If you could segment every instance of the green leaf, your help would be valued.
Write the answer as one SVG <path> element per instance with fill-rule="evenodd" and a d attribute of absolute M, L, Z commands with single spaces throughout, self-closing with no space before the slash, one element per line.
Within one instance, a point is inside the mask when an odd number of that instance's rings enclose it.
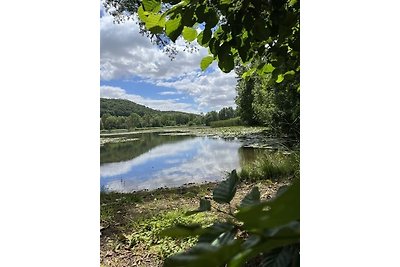
<path fill-rule="evenodd" d="M 218 65 L 221 70 L 226 73 L 229 73 L 234 67 L 234 58 L 231 52 L 231 46 L 227 43 L 226 43 L 222 45 L 218 51 L 218 58 L 219 60 Z"/>
<path fill-rule="evenodd" d="M 297 3 L 299 1 L 297 0 L 290 0 L 288 5 L 291 7 Z"/>
<path fill-rule="evenodd" d="M 257 186 L 254 186 L 251 191 L 245 196 L 241 202 L 240 207 L 243 207 L 251 205 L 260 203 L 260 194 L 259 190 Z"/>
<path fill-rule="evenodd" d="M 279 73 L 277 80 L 276 78 L 276 83 L 281 83 L 284 79 L 284 75 L 280 74 Z"/>
<path fill-rule="evenodd" d="M 240 251 L 240 240 L 235 240 L 229 244 L 221 246 L 216 246 L 206 243 L 199 243 L 187 251 L 182 253 L 176 254 L 166 259 L 164 263 L 164 267 L 173 266 L 188 266 L 193 267 L 216 266 L 223 266 L 236 254 Z"/>
<path fill-rule="evenodd" d="M 245 79 L 248 77 L 252 76 L 257 69 L 258 68 L 254 67 L 248 70 L 242 74 L 242 78 Z"/>
<path fill-rule="evenodd" d="M 293 253 L 293 251 L 292 246 L 286 246 L 274 253 L 269 254 L 268 256 L 264 258 L 262 262 L 260 264 L 261 267 L 288 267 L 292 259 Z"/>
<path fill-rule="evenodd" d="M 229 243 L 234 239 L 236 235 L 236 231 L 228 231 L 230 232 L 225 232 L 219 235 L 211 244 L 215 246 L 219 246 L 228 244 Z"/>
<path fill-rule="evenodd" d="M 274 71 L 275 67 L 274 67 L 270 64 L 265 64 L 262 69 L 262 73 L 270 73 Z"/>
<path fill-rule="evenodd" d="M 295 71 L 293 70 L 289 71 L 287 71 L 287 72 L 283 74 L 279 74 L 276 80 L 276 83 L 281 83 L 286 77 L 287 76 L 291 76 L 295 75 Z"/>
<path fill-rule="evenodd" d="M 214 59 L 213 60 L 213 56 L 208 56 L 204 57 L 201 61 L 200 66 L 201 66 L 201 70 L 203 71 L 212 63 Z"/>
<path fill-rule="evenodd" d="M 239 55 L 242 60 L 242 62 L 246 62 L 248 58 L 248 56 L 249 46 L 243 46 L 238 49 Z"/>
<path fill-rule="evenodd" d="M 283 75 L 286 76 L 290 76 L 295 75 L 295 71 L 293 70 L 289 71 L 288 71 Z"/>
<path fill-rule="evenodd" d="M 198 6 L 195 11 L 196 16 L 198 20 L 196 20 L 200 23 L 205 21 L 206 20 L 206 16 L 205 12 L 206 6 L 204 5 L 198 5 Z"/>
<path fill-rule="evenodd" d="M 276 228 L 270 230 L 270 233 L 275 233 L 272 235 L 268 235 L 268 237 L 252 236 L 253 240 L 249 242 L 250 238 L 247 239 L 242 245 L 241 252 L 235 255 L 228 264 L 229 267 L 238 267 L 243 266 L 245 262 L 261 253 L 265 254 L 271 251 L 271 250 L 286 246 L 288 245 L 299 244 L 300 240 L 300 237 L 298 233 L 297 227 L 293 224 L 286 225 Z"/>
<path fill-rule="evenodd" d="M 260 264 L 260 266 L 265 267 L 286 267 L 290 266 L 291 261 L 292 262 L 295 251 L 295 250 L 294 246 L 290 245 L 282 248 L 278 249 L 273 252 L 268 254 L 263 260 Z"/>
<path fill-rule="evenodd" d="M 156 13 L 160 11 L 161 9 L 161 0 L 143 0 L 142 4 L 144 8 L 145 11 L 148 11 Z"/>
<path fill-rule="evenodd" d="M 210 39 L 209 44 L 209 48 L 210 52 L 214 55 L 217 55 L 218 51 L 219 51 L 220 47 L 219 48 L 220 41 L 213 37 L 213 38 Z"/>
<path fill-rule="evenodd" d="M 236 170 L 233 170 L 229 176 L 228 180 L 223 181 L 216 186 L 213 192 L 213 200 L 219 203 L 230 203 L 236 192 L 237 187 L 239 180 L 238 176 L 237 175 Z"/>
<path fill-rule="evenodd" d="M 199 211 L 210 211 L 211 209 L 211 202 L 209 200 L 205 199 L 200 199 L 200 204 Z"/>
<path fill-rule="evenodd" d="M 197 42 L 202 46 L 206 47 L 210 40 L 212 35 L 212 31 L 209 29 L 205 29 L 198 35 L 197 40 Z"/>
<path fill-rule="evenodd" d="M 161 33 L 165 25 L 165 20 L 161 18 L 161 16 L 160 14 L 156 14 L 150 13 L 147 18 L 146 23 L 146 28 L 153 33 Z"/>
<path fill-rule="evenodd" d="M 210 211 L 211 209 L 211 202 L 209 200 L 205 199 L 200 199 L 200 205 L 198 209 L 197 210 L 191 211 L 186 212 L 186 215 L 191 215 L 197 213 L 206 211 Z"/>
<path fill-rule="evenodd" d="M 176 42 L 175 41 L 181 33 L 183 29 L 183 27 L 181 24 L 181 17 L 179 16 L 177 16 L 173 19 L 168 20 L 165 24 L 165 31 L 167 36 L 174 42 Z"/>
<path fill-rule="evenodd" d="M 145 11 L 144 10 L 142 6 L 143 5 L 139 6 L 138 10 L 138 14 L 139 18 L 141 21 L 146 22 L 147 18 L 147 17 L 149 14 L 149 12 Z"/>
<path fill-rule="evenodd" d="M 189 8 L 186 8 L 182 16 L 182 25 L 190 27 L 192 27 L 196 21 L 194 15 L 195 10 L 193 6 L 189 6 Z"/>
<path fill-rule="evenodd" d="M 190 42 L 196 39 L 197 35 L 197 31 L 194 29 L 190 27 L 184 26 L 184 28 L 182 32 L 182 35 L 185 40 L 189 42 Z"/>
<path fill-rule="evenodd" d="M 206 28 L 210 29 L 214 28 L 217 24 L 219 20 L 217 13 L 212 9 L 208 9 L 205 14 L 206 18 L 205 20 L 206 24 Z"/>
<path fill-rule="evenodd" d="M 240 208 L 238 213 L 236 213 L 236 217 L 240 220 L 244 222 L 244 227 L 249 230 L 256 229 L 265 229 L 280 226 L 300 219 L 300 184 L 297 179 L 290 187 L 280 195 L 276 197 L 271 201 L 265 202 L 255 205 L 248 206 Z"/>
<path fill-rule="evenodd" d="M 230 232 L 234 229 L 234 225 L 233 225 L 229 223 L 214 223 L 213 225 L 209 227 L 204 229 L 203 233 L 199 236 L 198 242 L 212 243 L 213 242 L 224 233 L 226 232 Z"/>

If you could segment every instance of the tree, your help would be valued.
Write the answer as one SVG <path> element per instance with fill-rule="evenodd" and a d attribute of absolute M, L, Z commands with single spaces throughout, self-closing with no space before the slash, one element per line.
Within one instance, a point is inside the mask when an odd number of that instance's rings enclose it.
<path fill-rule="evenodd" d="M 142 126 L 140 124 L 140 119 L 141 119 L 139 115 L 136 113 L 131 113 L 129 117 L 127 119 L 127 128 L 129 129 L 138 127 Z"/>
<path fill-rule="evenodd" d="M 141 119 L 141 125 L 144 127 L 150 127 L 152 122 L 152 116 L 149 114 L 145 114 Z"/>
<path fill-rule="evenodd" d="M 207 113 L 206 114 L 204 120 L 206 125 L 210 125 L 210 122 L 219 120 L 218 115 L 219 114 L 215 111 L 211 111 Z"/>
<path fill-rule="evenodd" d="M 289 136 L 299 137 L 300 127 L 300 95 L 297 82 L 293 77 L 288 77 L 280 83 L 270 83 L 270 75 L 261 75 L 257 73 L 253 73 L 245 79 L 239 79 L 236 88 L 238 94 L 236 99 L 236 103 L 238 107 L 238 112 L 242 120 L 249 125 L 264 125 L 269 127 L 272 134 L 282 136 Z M 243 68 L 236 71 L 240 74 L 247 71 Z"/>
<path fill-rule="evenodd" d="M 235 116 L 235 112 L 232 107 L 226 107 L 222 108 L 218 113 L 218 116 L 219 120 L 224 120 L 232 118 Z"/>
<path fill-rule="evenodd" d="M 117 129 L 118 127 L 118 118 L 115 116 L 109 115 L 111 116 L 105 116 L 105 119 L 103 123 L 104 124 L 104 128 L 108 130 L 113 129 Z"/>

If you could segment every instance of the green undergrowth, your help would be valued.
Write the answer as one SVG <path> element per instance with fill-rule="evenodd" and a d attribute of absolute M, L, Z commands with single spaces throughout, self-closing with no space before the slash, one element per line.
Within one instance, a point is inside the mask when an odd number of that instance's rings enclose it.
<path fill-rule="evenodd" d="M 218 127 L 226 127 L 235 126 L 239 126 L 243 125 L 242 120 L 241 122 L 240 117 L 235 117 L 237 118 L 226 119 L 228 120 L 222 120 L 210 122 L 210 126 L 213 128 Z"/>
<path fill-rule="evenodd" d="M 175 188 L 162 188 L 151 191 L 142 191 L 130 193 L 104 192 L 100 192 L 100 218 L 101 222 L 110 223 L 114 222 L 118 216 L 118 214 L 122 214 L 133 204 L 142 204 L 153 201 L 155 199 L 165 199 L 167 204 L 169 200 L 186 199 L 190 199 L 200 195 L 209 194 L 216 183 L 206 183 L 206 184 L 186 186 Z"/>
<path fill-rule="evenodd" d="M 197 224 L 206 225 L 210 225 L 217 219 L 216 215 L 203 213 L 189 216 L 184 215 L 186 211 L 181 209 L 181 210 L 170 211 L 161 213 L 149 218 L 143 218 L 132 222 L 132 227 L 134 230 L 131 234 L 125 235 L 126 241 L 132 249 L 139 244 L 147 250 L 163 258 L 167 257 L 175 253 L 183 251 L 195 245 L 197 241 L 197 237 L 189 237 L 181 239 L 168 237 L 160 235 L 162 231 L 177 224 L 184 225 Z"/>
<path fill-rule="evenodd" d="M 278 180 L 278 179 L 296 176 L 299 176 L 299 171 L 300 157 L 298 152 L 294 152 L 290 153 L 278 151 L 276 152 L 272 152 L 261 155 L 257 160 L 243 167 L 239 174 L 242 181 L 246 180 L 251 182 L 268 179 L 273 180 Z"/>

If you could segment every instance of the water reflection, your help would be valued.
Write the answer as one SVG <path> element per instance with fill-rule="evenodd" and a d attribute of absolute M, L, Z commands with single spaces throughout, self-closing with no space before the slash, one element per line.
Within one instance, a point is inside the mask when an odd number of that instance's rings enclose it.
<path fill-rule="evenodd" d="M 146 137 L 147 144 L 152 144 L 146 148 L 144 141 L 137 143 L 133 142 L 114 144 L 120 148 L 125 158 L 129 155 L 134 156 L 128 160 L 124 160 L 117 162 L 109 162 L 101 164 L 100 168 L 101 172 L 101 186 L 104 190 L 109 191 L 128 192 L 145 189 L 155 189 L 161 187 L 175 187 L 191 182 L 198 183 L 206 181 L 215 181 L 223 179 L 226 173 L 233 169 L 238 168 L 243 164 L 253 160 L 257 151 L 253 149 L 240 148 L 243 144 L 236 140 L 228 141 L 216 138 L 180 136 L 158 136 L 160 140 L 152 134 L 152 137 Z M 114 153 L 119 153 L 115 146 L 104 146 L 101 156 L 105 155 L 109 158 Z M 156 144 L 149 142 L 150 138 L 153 140 L 157 139 Z M 130 151 L 131 147 L 135 147 L 135 152 Z M 146 151 L 140 154 L 136 151 Z M 108 151 L 107 148 L 111 148 L 112 152 Z M 139 150 L 135 145 L 141 147 Z"/>

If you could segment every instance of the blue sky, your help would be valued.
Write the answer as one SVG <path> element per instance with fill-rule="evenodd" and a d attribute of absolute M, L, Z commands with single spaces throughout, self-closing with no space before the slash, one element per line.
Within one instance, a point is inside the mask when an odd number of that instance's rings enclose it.
<path fill-rule="evenodd" d="M 183 51 L 186 45 L 183 39 L 178 39 L 176 43 L 178 54 L 172 62 L 167 55 L 152 44 L 148 38 L 139 34 L 138 26 L 133 19 L 121 24 L 113 23 L 113 18 L 107 14 L 101 4 L 100 9 L 100 96 L 107 98 L 119 98 L 126 99 L 160 110 L 175 110 L 198 113 L 221 109 L 222 107 L 235 106 L 234 101 L 236 94 L 235 88 L 236 80 L 234 72 L 226 74 L 219 70 L 214 62 L 205 73 L 201 71 L 199 65 L 202 58 L 208 54 L 208 50 L 197 45 L 198 51 L 191 53 Z"/>

